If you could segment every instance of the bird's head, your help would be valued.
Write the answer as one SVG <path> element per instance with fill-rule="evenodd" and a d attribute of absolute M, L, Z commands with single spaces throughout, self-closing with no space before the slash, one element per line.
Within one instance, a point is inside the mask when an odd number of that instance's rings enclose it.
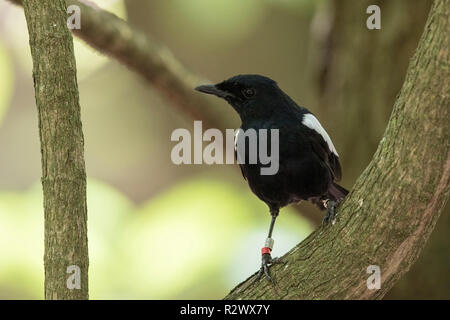
<path fill-rule="evenodd" d="M 276 106 L 280 104 L 278 101 L 283 93 L 279 88 L 275 81 L 267 77 L 259 75 L 238 75 L 214 85 L 202 85 L 194 88 L 200 92 L 217 96 L 226 100 L 237 112 L 243 121 L 247 119 L 270 117 L 274 113 Z"/>

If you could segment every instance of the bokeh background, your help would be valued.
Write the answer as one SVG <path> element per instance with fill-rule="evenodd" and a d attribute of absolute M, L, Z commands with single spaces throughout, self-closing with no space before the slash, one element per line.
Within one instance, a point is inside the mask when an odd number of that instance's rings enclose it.
<path fill-rule="evenodd" d="M 267 209 L 250 191 L 236 165 L 175 165 L 170 161 L 171 133 L 176 128 L 192 129 L 194 119 L 169 103 L 143 79 L 117 62 L 99 54 L 75 38 L 75 46 L 85 142 L 85 152 L 88 177 L 88 228 L 90 259 L 90 297 L 94 299 L 180 299 L 185 298 L 218 299 L 259 268 L 260 252 L 271 219 Z M 332 0 L 153 0 L 94 0 L 99 6 L 114 13 L 170 50 L 190 70 L 215 82 L 239 73 L 257 73 L 272 77 L 295 100 L 315 113 L 328 131 L 341 155 L 344 173 L 343 185 L 349 189 L 372 157 L 387 122 L 396 96 L 401 86 L 409 60 L 421 35 L 431 1 L 427 0 L 364 1 Z M 31 73 L 32 65 L 23 10 L 4 0 L 0 0 L 0 299 L 43 299 L 43 220 L 40 152 L 37 117 Z M 386 298 L 450 298 L 450 276 L 449 245 L 450 210 L 447 206 L 420 259 Z M 312 232 L 319 224 L 323 214 L 308 204 L 283 208 L 275 230 L 275 255 L 282 255 Z M 366 7 L 378 3 L 382 13 L 382 30 L 371 31 L 366 28 Z M 237 128 L 241 123 L 225 102 L 217 115 L 218 127 Z"/>

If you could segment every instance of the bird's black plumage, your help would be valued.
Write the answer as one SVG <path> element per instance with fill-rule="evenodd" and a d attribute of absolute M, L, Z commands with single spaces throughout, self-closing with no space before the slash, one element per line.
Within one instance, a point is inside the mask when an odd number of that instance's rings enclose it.
<path fill-rule="evenodd" d="M 213 94 L 226 100 L 238 113 L 242 121 L 241 130 L 253 129 L 257 131 L 261 129 L 278 129 L 279 135 L 279 171 L 273 175 L 262 175 L 260 170 L 263 165 L 259 162 L 255 164 L 241 163 L 240 168 L 252 191 L 269 206 L 273 219 L 269 235 L 270 239 L 274 221 L 280 208 L 294 202 L 305 200 L 310 200 L 322 207 L 327 199 L 337 202 L 343 199 L 348 192 L 342 187 L 335 183 L 341 179 L 342 172 L 337 152 L 330 138 L 317 119 L 310 111 L 298 105 L 278 87 L 277 83 L 271 79 L 260 75 L 238 75 L 215 85 L 198 86 L 197 90 L 206 93 Z M 237 140 L 244 138 L 237 134 Z"/>
<path fill-rule="evenodd" d="M 198 87 L 199 91 L 218 95 L 228 101 L 233 108 L 237 111 L 242 121 L 241 129 L 245 131 L 251 128 L 256 130 L 263 129 L 279 129 L 279 169 L 276 175 L 260 175 L 261 164 L 240 164 L 243 176 L 247 180 L 252 191 L 271 208 L 280 208 L 292 202 L 311 199 L 326 197 L 336 201 L 345 196 L 343 188 L 338 186 L 333 182 L 340 180 L 342 174 L 338 156 L 333 146 L 328 144 L 317 128 L 312 128 L 303 124 L 305 117 L 316 119 L 307 109 L 299 106 L 286 94 L 279 88 L 275 81 L 261 75 L 239 75 L 222 82 L 213 87 L 207 86 Z M 317 124 L 321 127 L 317 120 Z"/>

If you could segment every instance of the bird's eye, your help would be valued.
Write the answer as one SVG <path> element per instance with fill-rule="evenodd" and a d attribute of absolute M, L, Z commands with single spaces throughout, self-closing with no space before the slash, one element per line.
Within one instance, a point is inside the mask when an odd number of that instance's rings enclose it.
<path fill-rule="evenodd" d="M 242 91 L 243 95 L 247 98 L 249 98 L 255 95 L 255 90 L 251 88 L 247 88 L 243 90 Z"/>

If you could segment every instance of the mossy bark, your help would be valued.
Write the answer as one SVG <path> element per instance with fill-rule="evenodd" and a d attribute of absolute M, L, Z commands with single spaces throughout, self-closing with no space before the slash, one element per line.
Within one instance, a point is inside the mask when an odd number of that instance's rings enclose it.
<path fill-rule="evenodd" d="M 271 268 L 279 284 L 276 288 L 266 281 L 261 281 L 254 285 L 248 285 L 253 277 L 236 287 L 226 298 L 231 299 L 381 299 L 415 261 L 423 248 L 448 198 L 450 190 L 450 107 L 448 97 L 450 92 L 449 75 L 449 30 L 450 0 L 435 0 L 416 52 L 410 63 L 403 87 L 397 99 L 385 133 L 371 162 L 359 178 L 348 197 L 339 209 L 339 217 L 336 224 L 321 228 L 285 255 L 286 265 L 276 265 Z M 370 275 L 366 269 L 371 265 L 378 265 L 381 271 L 381 289 L 369 290 L 366 282 Z"/>
<path fill-rule="evenodd" d="M 65 0 L 24 0 L 23 4 L 28 27 L 33 66 L 33 74 L 36 103 L 38 111 L 42 161 L 42 182 L 44 198 L 45 224 L 45 251 L 44 255 L 45 273 L 45 299 L 88 299 L 88 257 L 87 234 L 86 177 L 84 158 L 84 145 L 80 113 L 80 109 L 72 35 L 66 24 L 67 16 Z M 68 288 L 67 279 L 73 274 L 67 273 L 67 268 L 74 265 L 80 268 L 80 289 Z"/>

